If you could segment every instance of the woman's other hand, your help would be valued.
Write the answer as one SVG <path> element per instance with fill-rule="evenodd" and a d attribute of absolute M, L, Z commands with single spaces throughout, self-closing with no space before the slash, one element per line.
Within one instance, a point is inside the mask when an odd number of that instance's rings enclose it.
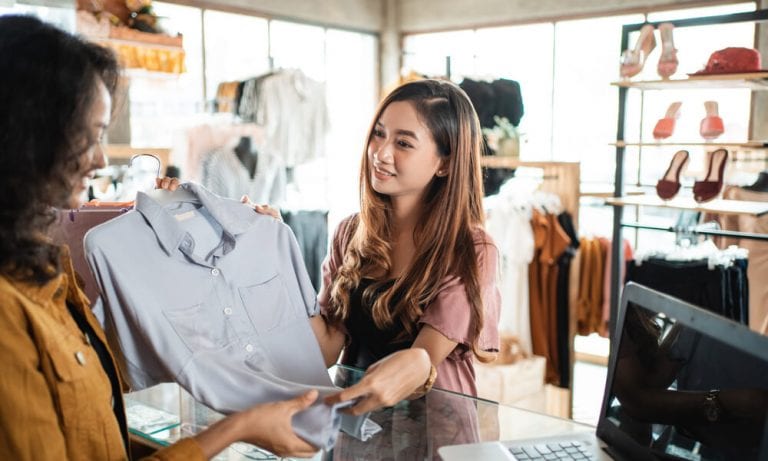
<path fill-rule="evenodd" d="M 164 177 L 157 177 L 156 180 L 156 188 L 171 191 L 175 191 L 181 184 L 178 178 Z"/>
<path fill-rule="evenodd" d="M 370 366 L 360 382 L 335 394 L 330 395 L 325 398 L 325 402 L 330 405 L 351 400 L 360 399 L 347 411 L 356 416 L 380 408 L 394 405 L 398 402 L 410 396 L 420 389 L 428 379 L 430 371 L 431 363 L 429 355 L 425 349 L 416 347 L 398 351 L 393 353 Z"/>
<path fill-rule="evenodd" d="M 270 216 L 281 221 L 282 219 L 279 209 L 270 206 L 266 204 L 259 205 L 252 202 L 247 195 L 243 195 L 240 202 L 252 207 L 257 213 Z"/>
<path fill-rule="evenodd" d="M 319 450 L 295 434 L 291 423 L 293 415 L 308 408 L 317 400 L 318 393 L 315 389 L 293 399 L 258 405 L 239 413 L 234 414 L 215 424 L 208 429 L 195 436 L 207 458 L 211 458 L 231 444 L 238 441 L 252 444 L 269 451 L 280 457 L 293 457 L 310 458 Z"/>

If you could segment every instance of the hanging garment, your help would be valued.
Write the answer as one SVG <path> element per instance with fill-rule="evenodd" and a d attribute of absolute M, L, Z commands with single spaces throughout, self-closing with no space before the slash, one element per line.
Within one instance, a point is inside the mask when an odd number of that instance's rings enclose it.
<path fill-rule="evenodd" d="M 312 284 L 315 290 L 320 290 L 322 282 L 322 264 L 327 254 L 328 238 L 327 211 L 313 210 L 300 210 L 296 211 L 282 211 L 283 220 L 291 229 L 295 236 L 302 254 L 303 259 Z"/>
<path fill-rule="evenodd" d="M 233 146 L 229 146 L 214 151 L 203 158 L 202 177 L 201 184 L 212 193 L 227 198 L 238 200 L 244 195 L 248 195 L 251 201 L 258 204 L 269 204 L 276 207 L 281 207 L 286 198 L 287 182 L 285 169 L 280 159 L 266 153 L 259 153 L 257 168 L 252 179 L 248 170 L 239 159 L 234 151 Z"/>
<path fill-rule="evenodd" d="M 731 266 L 716 265 L 712 266 L 705 260 L 685 261 L 671 261 L 659 258 L 648 258 L 638 264 L 634 261 L 627 261 L 626 282 L 632 281 L 681 299 L 690 303 L 741 323 L 748 323 L 748 283 L 746 275 L 747 259 L 736 259 Z"/>
<path fill-rule="evenodd" d="M 215 99 L 217 112 L 225 112 L 234 113 L 237 107 L 239 81 L 232 81 L 228 82 L 221 82 L 217 87 L 216 97 Z"/>
<path fill-rule="evenodd" d="M 729 245 L 736 245 L 749 251 L 749 262 L 747 272 L 748 279 L 756 283 L 751 283 L 749 295 L 749 327 L 768 335 L 768 329 L 763 327 L 768 325 L 768 283 L 759 283 L 768 280 L 768 242 L 742 238 L 729 238 L 724 241 L 722 247 Z M 746 215 L 723 215 L 719 219 L 723 230 L 762 234 L 768 234 L 768 215 L 757 217 Z M 749 190 L 738 187 L 729 187 L 724 190 L 723 195 L 724 199 L 768 202 L 768 193 Z"/>
<path fill-rule="evenodd" d="M 506 79 L 498 79 L 490 83 L 466 78 L 458 85 L 464 90 L 471 101 L 477 112 L 480 123 L 483 128 L 493 128 L 496 124 L 494 116 L 506 117 L 513 126 L 518 126 L 524 113 L 523 101 L 519 83 L 515 81 Z"/>
<path fill-rule="evenodd" d="M 578 297 L 575 309 L 577 320 L 577 334 L 585 336 L 598 331 L 602 322 L 603 285 L 605 269 L 605 253 L 599 238 L 582 238 L 580 242 L 580 255 L 579 286 Z"/>
<path fill-rule="evenodd" d="M 500 331 L 518 338 L 522 349 L 527 353 L 532 353 L 528 267 L 534 255 L 534 237 L 530 222 L 532 210 L 527 200 L 528 194 L 498 195 L 492 207 L 487 213 L 486 230 L 496 243 L 500 254 L 500 268 L 499 289 L 502 294 L 499 327 Z"/>
<path fill-rule="evenodd" d="M 506 79 L 497 79 L 490 84 L 494 91 L 496 107 L 495 114 L 499 116 L 507 118 L 513 126 L 518 126 L 524 113 L 524 108 L 520 85 L 517 81 Z"/>
<path fill-rule="evenodd" d="M 557 215 L 557 221 L 568 236 L 570 241 L 567 247 L 558 260 L 557 264 L 558 268 L 556 286 L 556 345 L 560 359 L 558 370 L 560 379 L 559 386 L 566 388 L 570 387 L 571 376 L 570 355 L 571 345 L 569 292 L 570 276 L 570 268 L 579 246 L 579 240 L 571 216 L 567 211 Z"/>
<path fill-rule="evenodd" d="M 254 146 L 261 147 L 264 143 L 264 128 L 252 123 L 244 123 L 234 124 L 229 120 L 211 118 L 205 123 L 185 128 L 174 133 L 171 154 L 172 163 L 179 168 L 182 178 L 187 181 L 201 182 L 203 174 L 203 162 L 208 154 L 231 144 L 244 136 L 250 137 Z"/>
<path fill-rule="evenodd" d="M 266 141 L 263 151 L 271 153 L 281 159 L 286 167 L 293 167 L 325 155 L 325 136 L 330 126 L 326 103 L 325 87 L 323 83 L 317 82 L 307 77 L 299 70 L 286 70 L 274 74 L 261 82 L 257 110 L 256 123 L 264 126 Z"/>
<path fill-rule="evenodd" d="M 287 226 L 236 201 L 215 196 L 202 187 L 191 183 L 181 185 L 181 191 L 163 193 L 185 198 L 163 205 L 148 195 L 139 193 L 134 210 L 93 229 L 85 237 L 86 256 L 99 284 L 106 313 L 106 330 L 134 389 L 142 389 L 158 383 L 176 381 L 200 401 L 220 412 L 231 413 L 261 403 L 290 398 L 317 387 L 322 395 L 335 391 L 324 365 L 324 360 L 307 318 L 318 313 L 315 296 L 294 238 Z M 317 403 L 293 417 L 295 433 L 320 448 L 333 446 L 340 424 L 337 408 Z"/>
<path fill-rule="evenodd" d="M 465 78 L 459 85 L 461 89 L 465 92 L 471 101 L 478 115 L 481 127 L 486 128 L 491 128 L 495 126 L 495 122 L 492 117 L 496 115 L 495 110 L 495 96 L 494 91 L 489 83 Z"/>
<path fill-rule="evenodd" d="M 556 299 L 558 267 L 557 261 L 569 245 L 570 239 L 558 222 L 556 216 L 550 213 L 543 214 L 534 209 L 531 223 L 533 230 L 535 246 L 534 258 L 529 266 L 530 311 L 533 354 L 547 358 L 546 383 L 559 384 L 560 380 L 558 371 L 560 362 L 557 344 L 557 306 Z"/>
<path fill-rule="evenodd" d="M 605 260 L 603 278 L 603 297 L 601 309 L 602 315 L 600 323 L 596 331 L 601 336 L 608 338 L 610 333 L 609 330 L 611 310 L 610 307 L 611 281 L 612 253 L 612 241 L 608 238 L 605 253 Z M 632 247 L 630 243 L 627 239 L 622 239 L 623 255 L 622 261 L 627 261 L 632 260 L 634 256 Z M 619 280 L 623 280 L 624 276 L 624 265 L 621 265 L 619 273 Z"/>
<path fill-rule="evenodd" d="M 274 73 L 267 73 L 257 77 L 249 79 L 243 82 L 243 87 L 238 106 L 237 112 L 243 121 L 249 122 L 253 122 L 256 120 L 258 107 L 258 99 L 260 94 L 262 82 Z"/>
<path fill-rule="evenodd" d="M 83 207 L 76 210 L 60 210 L 57 221 L 52 230 L 52 237 L 56 243 L 65 244 L 69 247 L 73 265 L 78 284 L 85 294 L 90 302 L 94 303 L 99 296 L 98 287 L 85 258 L 83 243 L 84 236 L 90 229 L 128 211 L 130 207 Z M 103 317 L 98 319 L 102 321 Z"/>

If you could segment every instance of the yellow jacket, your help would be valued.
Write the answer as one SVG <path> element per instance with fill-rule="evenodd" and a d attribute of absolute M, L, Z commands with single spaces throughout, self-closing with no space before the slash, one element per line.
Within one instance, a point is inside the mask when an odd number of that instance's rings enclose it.
<path fill-rule="evenodd" d="M 91 347 L 67 309 L 67 301 L 83 314 L 101 341 L 107 344 L 102 329 L 90 310 L 88 301 L 76 284 L 69 252 L 65 249 L 62 258 L 64 272 L 43 285 L 16 281 L 0 275 L 0 460 L 128 460 L 119 426 L 113 412 L 111 385 L 95 351 Z M 159 461 L 204 459 L 201 449 L 193 439 L 185 439 L 177 444 L 159 451 L 148 459 Z"/>

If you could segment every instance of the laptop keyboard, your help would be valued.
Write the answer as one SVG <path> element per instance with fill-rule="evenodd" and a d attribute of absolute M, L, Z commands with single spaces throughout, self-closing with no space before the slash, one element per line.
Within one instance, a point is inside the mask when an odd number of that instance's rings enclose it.
<path fill-rule="evenodd" d="M 558 460 L 594 460 L 596 459 L 587 447 L 581 443 L 577 442 L 563 442 L 559 443 L 541 444 L 508 448 L 518 461 L 541 460 L 553 461 Z"/>

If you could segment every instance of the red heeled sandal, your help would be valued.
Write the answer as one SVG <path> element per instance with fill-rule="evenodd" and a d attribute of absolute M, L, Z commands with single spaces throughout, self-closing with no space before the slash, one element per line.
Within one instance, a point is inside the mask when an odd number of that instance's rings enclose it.
<path fill-rule="evenodd" d="M 702 120 L 700 124 L 700 133 L 703 138 L 707 140 L 715 139 L 724 132 L 724 126 L 722 118 L 719 116 L 718 103 L 715 101 L 707 101 L 703 103 L 705 104 L 706 115 Z"/>
<path fill-rule="evenodd" d="M 723 186 L 723 175 L 728 157 L 728 151 L 722 148 L 714 151 L 709 154 L 709 162 L 707 170 L 707 175 L 703 181 L 696 181 L 693 186 L 694 200 L 700 203 L 706 202 L 711 200 L 718 196 Z"/>
<path fill-rule="evenodd" d="M 689 153 L 685 150 L 679 150 L 674 155 L 667 170 L 662 178 L 657 183 L 656 187 L 657 195 L 664 200 L 670 200 L 679 192 L 681 185 L 679 179 L 681 171 L 687 163 L 689 158 Z"/>
<path fill-rule="evenodd" d="M 681 102 L 672 102 L 668 108 L 664 117 L 658 120 L 653 131 L 653 137 L 656 139 L 664 139 L 670 137 L 673 133 L 676 121 L 680 115 Z"/>

